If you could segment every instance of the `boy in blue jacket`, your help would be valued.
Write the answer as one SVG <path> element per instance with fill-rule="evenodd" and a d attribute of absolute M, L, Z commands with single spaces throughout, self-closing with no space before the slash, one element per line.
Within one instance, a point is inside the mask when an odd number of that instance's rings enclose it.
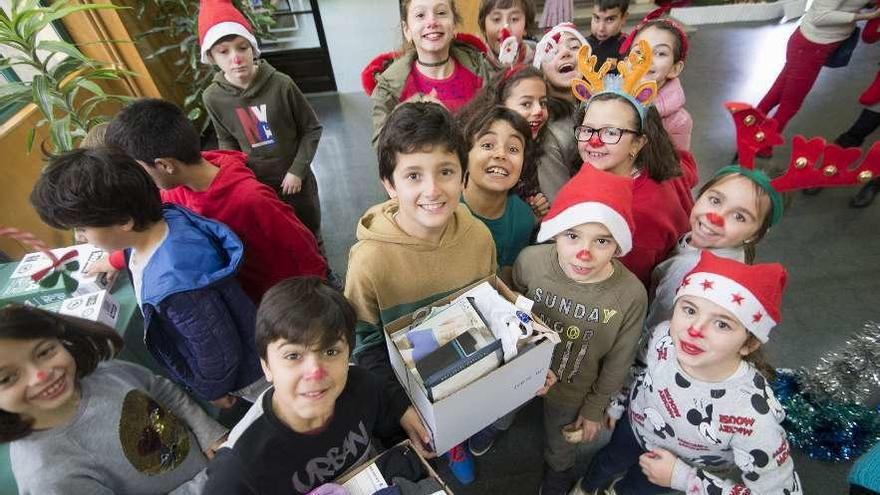
<path fill-rule="evenodd" d="M 146 171 L 135 161 L 121 151 L 111 148 L 96 148 L 71 151 L 53 158 L 32 191 L 31 202 L 44 222 L 58 229 L 74 229 L 91 243 L 107 251 L 124 250 L 136 297 L 144 317 L 146 347 L 158 362 L 165 367 L 169 375 L 199 397 L 223 408 L 231 407 L 239 396 L 253 401 L 265 387 L 254 342 L 255 308 L 234 277 L 244 255 L 242 243 L 228 227 L 175 205 L 162 205 L 158 189 Z"/>

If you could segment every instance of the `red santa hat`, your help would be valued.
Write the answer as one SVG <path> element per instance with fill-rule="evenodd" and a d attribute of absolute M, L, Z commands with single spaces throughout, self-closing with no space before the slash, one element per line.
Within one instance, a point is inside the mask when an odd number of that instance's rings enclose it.
<path fill-rule="evenodd" d="M 253 48 L 255 58 L 260 54 L 257 41 L 249 23 L 243 15 L 234 6 L 230 0 L 201 0 L 198 18 L 198 24 L 201 58 L 202 63 L 211 64 L 208 56 L 210 49 L 222 38 L 229 35 L 238 35 L 248 40 Z"/>
<path fill-rule="evenodd" d="M 777 263 L 749 265 L 733 260 L 716 256 L 707 251 L 703 251 L 699 262 L 684 279 L 676 295 L 676 299 L 686 295 L 707 299 L 732 313 L 746 328 L 762 342 L 768 342 L 770 332 L 781 320 L 780 310 L 782 294 L 787 278 L 787 274 L 783 266 Z"/>
<path fill-rule="evenodd" d="M 622 256 L 628 253 L 632 248 L 633 217 L 632 212 L 632 178 L 622 177 L 597 169 L 588 163 L 584 163 L 579 172 L 560 189 L 548 213 L 543 220 L 537 238 L 537 242 L 543 242 L 570 228 L 587 223 L 600 223 L 607 228 L 619 246 L 620 251 L 618 255 Z"/>

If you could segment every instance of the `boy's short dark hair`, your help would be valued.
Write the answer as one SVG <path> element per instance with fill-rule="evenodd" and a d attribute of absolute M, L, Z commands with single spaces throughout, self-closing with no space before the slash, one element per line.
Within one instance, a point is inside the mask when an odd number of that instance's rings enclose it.
<path fill-rule="evenodd" d="M 99 147 L 97 148 L 72 150 L 53 157 L 35 185 L 30 198 L 31 202 L 43 221 L 54 228 L 67 229 L 78 227 L 106 227 L 124 224 L 131 220 L 135 231 L 142 231 L 162 219 L 162 204 L 158 188 L 143 168 L 128 155 L 117 148 Z"/>
<path fill-rule="evenodd" d="M 393 185 L 393 173 L 397 164 L 397 153 L 408 154 L 420 152 L 435 146 L 441 146 L 458 157 L 462 168 L 462 178 L 467 167 L 468 148 L 465 138 L 450 113 L 440 104 L 429 102 L 412 102 L 399 105 L 390 115 L 379 135 L 378 148 L 379 176 L 381 180 L 387 180 Z"/>
<path fill-rule="evenodd" d="M 137 100 L 127 106 L 113 118 L 106 131 L 105 140 L 107 145 L 118 147 L 136 159 L 154 167 L 156 158 L 172 158 L 187 164 L 196 164 L 201 160 L 200 149 L 201 145 L 199 134 L 181 109 L 173 103 L 158 99 L 145 99 Z"/>
<path fill-rule="evenodd" d="M 280 282 L 268 290 L 264 295 L 257 311 L 256 324 L 256 342 L 258 353 L 263 360 L 267 360 L 267 348 L 271 343 L 280 339 L 309 348 L 327 349 L 339 340 L 346 341 L 351 352 L 355 345 L 354 331 L 357 319 L 354 309 L 344 296 L 317 277 L 293 277 Z"/>
<path fill-rule="evenodd" d="M 594 5 L 598 7 L 599 11 L 604 11 L 611 10 L 615 8 L 619 8 L 622 15 L 625 15 L 628 11 L 629 4 L 629 0 L 598 0 Z"/>

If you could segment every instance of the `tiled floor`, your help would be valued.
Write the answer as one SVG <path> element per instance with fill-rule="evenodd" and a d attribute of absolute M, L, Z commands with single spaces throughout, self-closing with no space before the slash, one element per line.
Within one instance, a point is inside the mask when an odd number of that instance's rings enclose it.
<path fill-rule="evenodd" d="M 853 190 L 834 190 L 809 198 L 796 193 L 782 223 L 759 245 L 759 261 L 780 261 L 789 269 L 790 275 L 783 307 L 783 321 L 767 348 L 773 364 L 784 367 L 814 366 L 819 356 L 839 345 L 867 319 L 880 319 L 877 296 L 880 259 L 880 204 L 864 210 L 852 210 L 845 205 Z M 695 125 L 693 149 L 704 180 L 734 156 L 733 123 L 721 104 L 732 99 L 756 103 L 769 87 L 783 63 L 785 44 L 795 25 L 745 24 L 733 26 L 702 27 L 692 35 L 692 50 L 682 79 Z M 345 273 L 348 250 L 354 241 L 356 221 L 365 209 L 385 198 L 378 180 L 376 161 L 369 139 L 371 131 L 369 98 L 362 94 L 331 94 L 310 98 L 326 129 L 314 164 L 322 197 L 324 239 L 331 265 L 341 275 Z M 859 45 L 848 68 L 824 70 L 801 112 L 790 122 L 787 135 L 825 136 L 829 141 L 847 128 L 859 113 L 857 96 L 875 76 L 879 52 L 877 46 Z M 479 481 L 470 487 L 454 486 L 457 494 L 536 494 L 541 470 L 540 408 L 535 403 L 521 412 L 512 430 L 500 439 L 495 448 L 478 462 Z M 795 452 L 796 464 L 807 494 L 844 494 L 848 464 L 828 464 L 811 461 Z M 785 166 L 789 147 L 777 148 L 775 160 L 765 166 Z"/>

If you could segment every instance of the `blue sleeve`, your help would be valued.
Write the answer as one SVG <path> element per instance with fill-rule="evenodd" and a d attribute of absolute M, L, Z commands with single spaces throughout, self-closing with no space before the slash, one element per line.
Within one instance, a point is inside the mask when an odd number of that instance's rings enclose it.
<path fill-rule="evenodd" d="M 162 321 L 164 330 L 160 336 L 154 335 L 153 339 L 163 339 L 160 352 L 167 351 L 175 355 L 161 355 L 165 365 L 172 369 L 182 382 L 201 398 L 209 401 L 222 397 L 235 389 L 239 366 L 243 363 L 244 346 L 240 340 L 235 318 L 231 314 L 224 299 L 217 290 L 207 288 L 174 294 L 164 299 L 158 306 L 158 316 Z"/>

